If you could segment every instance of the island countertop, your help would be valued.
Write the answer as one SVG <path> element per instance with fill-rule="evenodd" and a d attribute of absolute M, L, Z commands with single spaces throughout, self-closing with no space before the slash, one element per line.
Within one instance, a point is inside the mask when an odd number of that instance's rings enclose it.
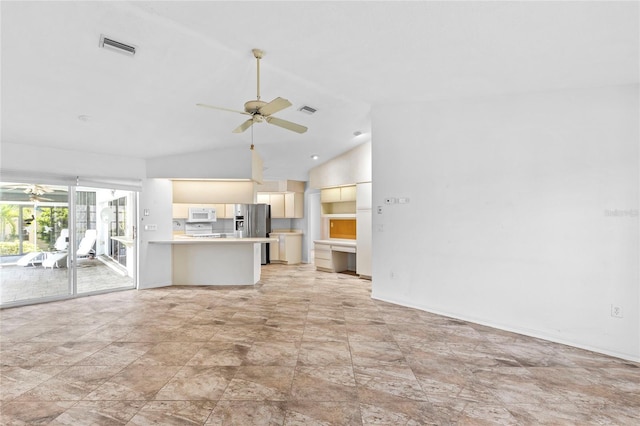
<path fill-rule="evenodd" d="M 279 239 L 273 238 L 246 238 L 224 237 L 223 238 L 217 237 L 196 237 L 177 235 L 171 239 L 161 240 L 151 240 L 147 243 L 154 244 L 167 244 L 178 245 L 201 244 L 244 244 L 267 243 L 277 243 Z"/>
<path fill-rule="evenodd" d="M 195 237 L 178 234 L 169 239 L 160 239 L 148 241 L 149 244 L 170 246 L 172 253 L 172 285 L 254 285 L 260 280 L 261 272 L 261 243 L 277 242 L 277 239 L 267 238 L 205 237 Z"/>

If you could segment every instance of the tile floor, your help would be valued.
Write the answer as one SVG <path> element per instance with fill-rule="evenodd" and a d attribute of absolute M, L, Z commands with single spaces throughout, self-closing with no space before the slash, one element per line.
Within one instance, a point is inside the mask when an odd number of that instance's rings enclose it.
<path fill-rule="evenodd" d="M 69 295 L 69 274 L 70 270 L 66 267 L 56 268 L 45 268 L 41 266 L 23 266 L 0 264 L 0 303 L 7 304 L 35 299 Z M 102 259 L 96 258 L 90 259 L 78 259 L 77 278 L 77 285 L 78 293 L 86 293 L 124 288 L 134 286 L 134 280 L 115 267 L 111 266 L 114 262 L 106 258 Z"/>
<path fill-rule="evenodd" d="M 195 288 L 181 287 L 121 292 L 1 311 L 1 424 L 106 425 L 426 425 L 588 425 L 593 424 L 640 425 L 640 368 L 639 364 L 370 299 L 370 282 L 349 275 L 315 272 L 311 265 L 292 266 L 270 265 L 263 269 L 263 280 L 254 287 Z"/>

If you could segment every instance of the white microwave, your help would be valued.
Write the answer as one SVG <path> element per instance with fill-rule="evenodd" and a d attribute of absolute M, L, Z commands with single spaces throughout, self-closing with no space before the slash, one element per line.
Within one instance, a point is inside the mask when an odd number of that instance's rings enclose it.
<path fill-rule="evenodd" d="M 190 207 L 188 211 L 188 217 L 187 222 L 214 222 L 217 220 L 216 211 L 214 208 Z"/>

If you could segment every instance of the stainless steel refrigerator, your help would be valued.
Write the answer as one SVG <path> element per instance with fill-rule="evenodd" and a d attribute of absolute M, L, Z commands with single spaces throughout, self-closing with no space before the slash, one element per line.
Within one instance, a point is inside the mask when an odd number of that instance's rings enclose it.
<path fill-rule="evenodd" d="M 234 229 L 236 237 L 247 238 L 268 237 L 271 230 L 271 222 L 270 205 L 266 204 L 236 204 L 235 208 L 234 223 Z M 270 263 L 269 252 L 269 243 L 261 243 L 261 264 L 265 264 Z"/>

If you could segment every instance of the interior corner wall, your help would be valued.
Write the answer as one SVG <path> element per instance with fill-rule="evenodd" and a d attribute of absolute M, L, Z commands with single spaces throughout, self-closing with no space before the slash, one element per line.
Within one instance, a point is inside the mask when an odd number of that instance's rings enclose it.
<path fill-rule="evenodd" d="M 382 207 L 382 213 L 373 215 L 373 271 L 372 294 L 374 298 L 616 356 L 625 359 L 640 360 L 639 192 L 639 102 L 637 85 L 593 89 L 573 90 L 466 100 L 378 106 L 373 107 L 373 205 Z M 408 203 L 384 205 L 385 198 L 408 198 Z M 612 305 L 622 307 L 623 318 L 612 317 Z"/>

